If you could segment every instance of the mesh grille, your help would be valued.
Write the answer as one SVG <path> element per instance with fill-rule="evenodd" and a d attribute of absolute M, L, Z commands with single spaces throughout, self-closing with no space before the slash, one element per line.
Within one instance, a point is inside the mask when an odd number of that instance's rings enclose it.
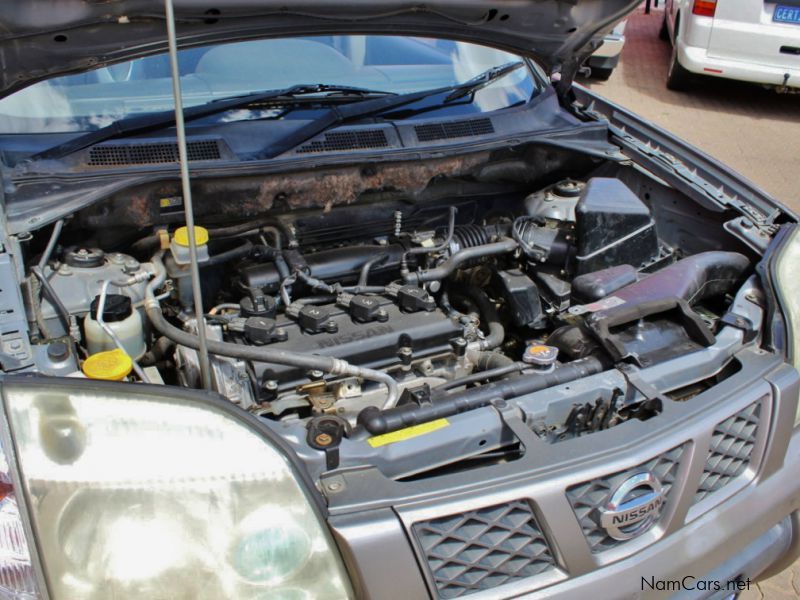
<path fill-rule="evenodd" d="M 162 143 L 130 144 L 109 144 L 97 146 L 90 149 L 88 164 L 94 166 L 106 166 L 167 163 L 177 163 L 179 158 L 178 145 L 174 142 L 164 142 Z M 189 161 L 217 160 L 221 158 L 218 141 L 214 140 L 187 141 L 187 155 Z"/>
<path fill-rule="evenodd" d="M 761 403 L 755 403 L 717 425 L 713 434 L 705 467 L 694 499 L 695 503 L 701 501 L 709 495 L 720 490 L 746 470 L 750 462 L 755 443 L 760 413 Z"/>
<path fill-rule="evenodd" d="M 311 153 L 363 149 L 385 148 L 389 145 L 384 131 L 380 129 L 375 130 L 365 130 L 327 133 L 322 139 L 312 141 L 304 145 L 297 149 L 296 153 Z"/>
<path fill-rule="evenodd" d="M 585 536 L 593 553 L 603 552 L 614 548 L 626 542 L 612 538 L 601 525 L 600 509 L 606 505 L 616 488 L 629 477 L 644 471 L 651 471 L 660 482 L 666 498 L 665 507 L 670 501 L 670 493 L 678 468 L 683 446 L 679 446 L 647 462 L 630 469 L 599 478 L 567 488 L 567 497 L 579 521 Z"/>
<path fill-rule="evenodd" d="M 439 518 L 414 524 L 412 529 L 422 549 L 440 597 L 445 599 L 454 598 L 503 585 L 511 580 L 538 575 L 554 567 L 555 562 L 548 543 L 537 522 L 530 506 L 524 499 L 487 507 Z"/>
<path fill-rule="evenodd" d="M 482 119 L 466 120 L 435 124 L 419 125 L 414 128 L 419 142 L 424 142 L 490 134 L 495 132 L 491 119 Z"/>

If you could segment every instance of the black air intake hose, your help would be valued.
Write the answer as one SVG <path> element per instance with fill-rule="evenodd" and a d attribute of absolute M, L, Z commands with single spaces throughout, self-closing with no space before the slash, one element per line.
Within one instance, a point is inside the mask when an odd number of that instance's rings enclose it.
<path fill-rule="evenodd" d="M 501 345 L 505 338 L 505 331 L 500 319 L 495 305 L 489 298 L 483 290 L 474 286 L 454 285 L 449 288 L 450 295 L 455 297 L 462 296 L 472 301 L 478 309 L 482 321 L 488 331 L 488 335 L 480 343 L 480 350 L 491 350 Z"/>
<path fill-rule="evenodd" d="M 426 282 L 443 280 L 464 264 L 475 259 L 509 253 L 515 250 L 518 246 L 517 242 L 507 238 L 494 243 L 463 249 L 456 252 L 447 260 L 440 265 L 434 268 L 417 272 L 411 272 L 404 275 L 405 282 L 417 284 Z"/>
<path fill-rule="evenodd" d="M 385 410 L 375 407 L 368 407 L 362 410 L 358 417 L 358 423 L 364 426 L 370 434 L 376 435 L 394 431 L 407 427 L 447 417 L 488 405 L 492 400 L 515 398 L 602 372 L 606 367 L 600 359 L 593 357 L 587 357 L 560 366 L 547 373 L 539 373 L 491 383 L 464 391 L 451 392 L 434 390 L 431 396 L 431 403 L 423 405 L 408 404 Z"/>
<path fill-rule="evenodd" d="M 741 281 L 751 264 L 748 258 L 739 253 L 722 251 L 710 251 L 689 256 L 613 293 L 613 296 L 624 300 L 626 304 L 641 304 L 646 302 L 663 300 L 667 298 L 677 298 L 685 301 L 692 305 L 703 299 L 719 295 L 732 290 L 735 284 Z"/>

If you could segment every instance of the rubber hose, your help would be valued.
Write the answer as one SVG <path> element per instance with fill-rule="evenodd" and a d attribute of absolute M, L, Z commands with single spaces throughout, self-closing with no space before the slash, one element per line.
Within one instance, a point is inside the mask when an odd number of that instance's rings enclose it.
<path fill-rule="evenodd" d="M 506 379 L 466 390 L 456 392 L 433 390 L 430 403 L 422 405 L 408 404 L 385 410 L 374 407 L 367 407 L 358 414 L 358 423 L 366 428 L 369 433 L 377 435 L 432 421 L 489 405 L 493 400 L 515 398 L 602 372 L 605 368 L 604 362 L 595 357 L 586 357 L 560 366 L 549 372 L 532 374 L 514 379 Z"/>
<path fill-rule="evenodd" d="M 513 239 L 505 239 L 495 243 L 463 249 L 455 253 L 447 260 L 437 267 L 427 270 L 407 273 L 403 275 L 405 283 L 421 283 L 433 281 L 439 281 L 445 279 L 463 264 L 469 261 L 480 258 L 512 252 L 519 246 Z"/>
<path fill-rule="evenodd" d="M 207 260 L 199 266 L 202 268 L 223 264 L 237 258 L 240 258 L 246 256 L 251 253 L 255 246 L 249 241 L 245 241 L 244 243 L 238 246 L 214 255 Z"/>
<path fill-rule="evenodd" d="M 472 301 L 477 307 L 482 320 L 488 330 L 488 334 L 484 339 L 479 342 L 480 346 L 480 350 L 491 350 L 501 345 L 505 338 L 505 331 L 503 326 L 500 321 L 498 313 L 495 306 L 488 297 L 484 291 L 479 288 L 472 286 L 451 286 L 450 293 L 455 296 L 461 295 Z"/>
<path fill-rule="evenodd" d="M 388 393 L 384 405 L 385 409 L 394 406 L 399 398 L 399 390 L 396 381 L 388 374 L 375 370 L 352 365 L 340 359 L 312 354 L 303 354 L 275 348 L 243 345 L 211 340 L 207 340 L 208 353 L 244 360 L 287 365 L 309 370 L 318 370 L 335 375 L 341 375 L 357 377 L 378 382 L 387 386 Z M 155 297 L 155 290 L 166 277 L 160 253 L 152 258 L 152 263 L 155 270 L 155 277 L 146 288 L 145 311 L 152 325 L 158 332 L 179 344 L 197 350 L 201 347 L 198 336 L 173 326 L 164 319 L 159 302 Z"/>

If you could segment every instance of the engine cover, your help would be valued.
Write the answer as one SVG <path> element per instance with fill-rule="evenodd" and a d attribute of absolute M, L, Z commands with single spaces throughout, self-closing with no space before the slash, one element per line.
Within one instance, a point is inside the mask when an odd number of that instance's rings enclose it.
<path fill-rule="evenodd" d="M 310 317 L 305 319 L 290 319 L 282 315 L 276 321 L 274 331 L 279 332 L 283 341 L 272 342 L 271 346 L 279 346 L 294 352 L 332 356 L 360 366 L 375 368 L 383 368 L 399 363 L 398 349 L 411 347 L 415 358 L 430 356 L 451 350 L 450 341 L 462 335 L 462 326 L 449 318 L 437 308 L 431 311 L 403 312 L 393 300 L 372 295 L 385 315 L 381 321 L 360 322 L 344 308 L 333 304 L 312 307 L 315 313 L 327 313 L 317 322 L 310 322 Z M 254 367 L 259 382 L 274 380 L 281 386 L 306 379 L 306 372 L 291 366 L 255 362 Z"/>

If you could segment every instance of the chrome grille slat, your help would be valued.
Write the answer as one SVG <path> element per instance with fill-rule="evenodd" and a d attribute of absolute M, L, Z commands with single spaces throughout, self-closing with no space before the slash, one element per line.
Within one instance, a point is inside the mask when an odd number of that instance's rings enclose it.
<path fill-rule="evenodd" d="M 486 507 L 415 523 L 412 530 L 425 558 L 440 598 L 449 599 L 496 587 L 515 579 L 531 577 L 542 574 L 555 566 L 555 561 L 548 542 L 537 521 L 530 505 L 525 499 Z"/>

